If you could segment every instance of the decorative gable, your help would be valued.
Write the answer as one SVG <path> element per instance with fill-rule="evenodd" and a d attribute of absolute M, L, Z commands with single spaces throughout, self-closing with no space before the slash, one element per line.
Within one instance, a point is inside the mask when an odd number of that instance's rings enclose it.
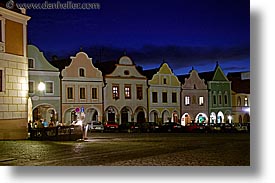
<path fill-rule="evenodd" d="M 197 71 L 196 70 L 192 70 L 190 73 L 190 74 L 189 78 L 185 78 L 185 81 L 183 85 L 182 86 L 183 89 L 207 89 L 207 85 L 205 83 L 204 79 L 201 79 L 199 76 Z"/>
<path fill-rule="evenodd" d="M 149 84 L 152 85 L 163 85 L 176 86 L 180 86 L 180 82 L 177 77 L 178 76 L 175 76 L 173 72 L 167 63 L 163 63 L 160 67 L 159 71 L 155 74 L 153 76 L 151 80 L 149 80 Z"/>
<path fill-rule="evenodd" d="M 217 65 L 215 71 L 214 77 L 213 77 L 212 81 L 229 81 L 225 75 L 224 74 L 222 70 L 218 64 Z"/>
<path fill-rule="evenodd" d="M 83 52 L 78 52 L 75 57 L 71 57 L 72 61 L 71 64 L 62 71 L 62 75 L 65 79 L 65 77 L 70 78 L 78 78 L 82 77 L 84 81 L 86 77 L 86 79 L 97 78 L 102 79 L 102 74 L 100 70 L 95 67 L 94 66 L 91 58 L 89 58 L 87 54 Z"/>

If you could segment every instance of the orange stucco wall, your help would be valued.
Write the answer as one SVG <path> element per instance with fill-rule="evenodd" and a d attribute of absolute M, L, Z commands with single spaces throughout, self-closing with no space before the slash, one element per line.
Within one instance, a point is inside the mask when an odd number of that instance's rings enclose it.
<path fill-rule="evenodd" d="M 10 20 L 6 20 L 5 27 L 6 25 L 5 38 L 5 47 L 6 53 L 8 53 L 23 56 L 23 24 L 18 23 Z"/>

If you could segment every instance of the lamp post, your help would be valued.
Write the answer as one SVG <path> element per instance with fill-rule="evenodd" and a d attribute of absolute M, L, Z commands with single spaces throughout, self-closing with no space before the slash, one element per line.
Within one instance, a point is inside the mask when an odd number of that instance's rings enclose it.
<path fill-rule="evenodd" d="M 38 85 L 38 90 L 42 92 L 44 91 L 46 87 L 45 84 L 46 83 L 40 82 Z"/>

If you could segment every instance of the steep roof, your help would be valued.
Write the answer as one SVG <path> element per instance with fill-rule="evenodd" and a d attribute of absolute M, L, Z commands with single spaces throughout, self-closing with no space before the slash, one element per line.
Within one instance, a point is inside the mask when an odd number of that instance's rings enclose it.
<path fill-rule="evenodd" d="M 243 93 L 250 94 L 250 79 L 244 79 L 243 80 L 242 75 L 244 72 L 229 72 L 227 75 L 228 80 L 231 81 L 231 88 L 234 92 L 239 93 Z"/>

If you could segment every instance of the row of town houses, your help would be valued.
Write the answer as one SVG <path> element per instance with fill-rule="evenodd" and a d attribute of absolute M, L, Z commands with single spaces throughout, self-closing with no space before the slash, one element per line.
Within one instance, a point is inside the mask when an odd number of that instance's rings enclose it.
<path fill-rule="evenodd" d="M 184 125 L 191 122 L 206 123 L 241 123 L 250 121 L 250 81 L 249 72 L 243 73 L 229 73 L 226 77 L 218 63 L 212 72 L 199 73 L 193 69 L 186 75 L 175 75 L 167 63 L 162 63 L 159 68 L 145 71 L 136 66 L 128 56 L 123 56 L 115 61 L 95 63 L 86 53 L 80 52 L 70 59 L 49 62 L 38 48 L 32 45 L 27 46 L 27 24 L 30 19 L 23 10 L 5 8 L 5 3 L 0 3 L 0 139 L 25 139 L 27 135 L 27 126 L 28 120 L 36 120 L 43 119 L 57 121 L 68 124 L 80 117 L 86 122 L 95 121 L 114 121 L 120 124 L 126 122 L 133 122 L 154 121 L 160 123 L 171 121 L 180 123 Z"/>
<path fill-rule="evenodd" d="M 158 68 L 146 70 L 136 66 L 129 56 L 124 55 L 116 61 L 95 62 L 85 53 L 81 51 L 69 59 L 49 61 L 45 58 L 38 48 L 32 45 L 28 45 L 29 95 L 32 103 L 31 120 L 45 119 L 48 121 L 59 121 L 67 125 L 77 120 L 81 116 L 85 123 L 96 121 L 104 122 L 109 121 L 113 121 L 122 124 L 128 122 L 155 122 L 159 123 L 172 122 L 176 122 L 185 125 L 192 122 L 199 123 L 224 123 L 249 122 L 249 97 L 248 93 L 241 93 L 237 94 L 232 89 L 232 82 L 237 74 L 247 82 L 248 73 L 229 73 L 230 80 L 226 77 L 218 63 L 213 71 L 201 73 L 192 68 L 190 72 L 186 75 L 175 75 L 172 70 L 166 62 L 162 62 Z M 239 108 L 235 110 L 236 102 Z M 237 87 L 245 87 L 241 85 Z"/>

